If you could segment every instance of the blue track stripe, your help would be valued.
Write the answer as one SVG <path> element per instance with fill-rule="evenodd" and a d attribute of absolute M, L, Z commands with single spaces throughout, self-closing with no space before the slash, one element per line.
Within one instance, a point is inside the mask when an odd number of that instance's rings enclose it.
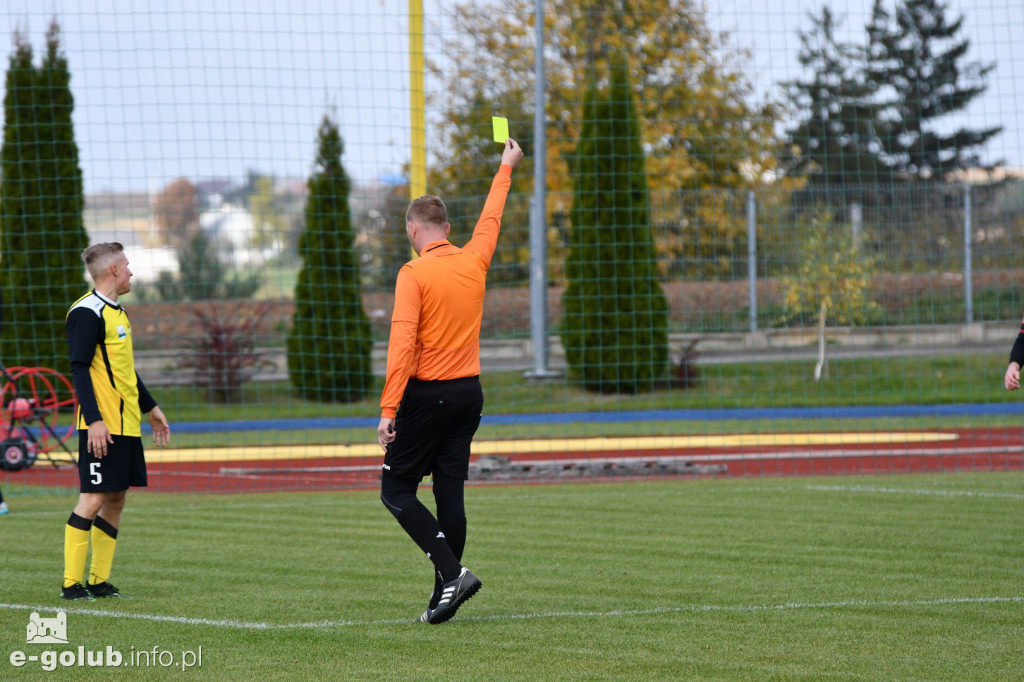
<path fill-rule="evenodd" d="M 654 421 L 699 421 L 864 418 L 885 418 L 1024 415 L 1024 402 L 994 404 L 908 405 L 852 407 L 815 407 L 660 410 L 484 415 L 481 424 L 486 426 L 505 425 L 641 422 Z M 311 418 L 194 422 L 172 422 L 172 433 L 202 433 L 224 431 L 303 430 L 353 428 L 376 429 L 380 417 Z M 143 423 L 143 429 L 148 431 L 149 425 Z"/>

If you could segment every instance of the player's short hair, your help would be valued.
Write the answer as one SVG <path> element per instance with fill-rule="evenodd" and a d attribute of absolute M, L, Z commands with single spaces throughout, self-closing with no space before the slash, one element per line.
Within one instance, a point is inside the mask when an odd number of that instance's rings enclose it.
<path fill-rule="evenodd" d="M 429 223 L 439 225 L 443 225 L 448 222 L 446 206 L 439 197 L 431 195 L 424 195 L 410 202 L 406 216 L 406 222 Z"/>
<path fill-rule="evenodd" d="M 91 245 L 82 252 L 81 257 L 87 268 L 91 277 L 95 280 L 100 273 L 110 264 L 114 257 L 124 252 L 123 244 L 116 242 L 108 242 Z"/>

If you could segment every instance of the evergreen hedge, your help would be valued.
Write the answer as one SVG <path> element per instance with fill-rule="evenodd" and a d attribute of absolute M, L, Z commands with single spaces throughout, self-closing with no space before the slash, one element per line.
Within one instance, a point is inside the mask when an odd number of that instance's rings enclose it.
<path fill-rule="evenodd" d="M 336 123 L 325 115 L 319 130 L 316 167 L 308 182 L 310 192 L 305 209 L 305 227 L 298 244 L 299 254 L 303 261 L 296 285 L 293 324 L 286 341 L 290 380 L 299 395 L 322 402 L 351 401 L 361 399 L 372 386 L 372 330 L 361 301 L 359 272 L 349 205 L 350 180 L 342 165 L 343 142 Z"/>
<path fill-rule="evenodd" d="M 60 50 L 60 28 L 54 21 L 48 29 L 46 53 L 39 68 L 33 65 L 33 50 L 22 34 L 16 34 L 5 82 L 3 143 L 0 152 L 0 261 L 0 286 L 3 292 L 3 324 L 0 333 L 0 358 L 6 366 L 45 366 L 69 373 L 65 320 L 68 307 L 88 289 L 81 253 L 89 244 L 83 221 L 83 181 L 72 122 L 73 101 L 67 60 Z"/>
<path fill-rule="evenodd" d="M 613 62 L 609 89 L 600 93 L 593 83 L 587 91 L 579 143 L 571 163 L 574 173 L 574 196 L 571 212 L 570 251 L 565 265 L 568 285 L 563 295 L 564 320 L 562 328 L 562 341 L 572 376 L 590 391 L 629 393 L 651 390 L 665 374 L 668 362 L 668 303 L 657 277 L 654 243 L 650 226 L 648 187 L 640 138 L 640 125 L 630 91 L 627 67 L 622 59 Z"/>

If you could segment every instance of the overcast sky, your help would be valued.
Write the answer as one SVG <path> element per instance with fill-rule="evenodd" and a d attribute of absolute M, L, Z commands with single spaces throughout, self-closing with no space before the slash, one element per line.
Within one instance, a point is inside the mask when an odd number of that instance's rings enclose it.
<path fill-rule="evenodd" d="M 314 159 L 317 126 L 326 111 L 334 112 L 346 144 L 345 167 L 359 182 L 399 173 L 409 156 L 407 0 L 162 0 L 3 0 L 0 4 L 0 43 L 5 69 L 15 28 L 26 34 L 39 58 L 50 18 L 56 14 L 63 31 L 63 46 L 70 63 L 76 108 L 74 119 L 87 192 L 110 190 L 158 190 L 176 177 L 242 179 L 249 169 L 282 177 L 308 177 Z M 1021 138 L 1024 98 L 1024 51 L 1012 49 L 1011 37 L 1024 35 L 1022 0 L 948 0 L 953 14 L 965 14 L 965 34 L 972 42 L 969 59 L 998 63 L 987 93 L 969 111 L 970 126 L 1003 125 L 1007 129 L 984 150 L 986 160 L 1005 159 L 1011 166 L 1024 167 L 1024 143 Z M 764 95 L 778 82 L 801 76 L 796 60 L 798 30 L 808 28 L 807 11 L 820 9 L 821 0 L 709 0 L 707 14 L 712 27 L 732 32 L 732 44 L 752 50 L 748 72 Z M 860 41 L 871 0 L 831 2 L 851 40 Z M 453 0 L 424 0 L 429 28 L 450 9 Z M 431 55 L 440 42 L 428 33 L 426 51 Z"/>
<path fill-rule="evenodd" d="M 962 15 L 964 20 L 961 37 L 970 41 L 966 62 L 996 63 L 996 69 L 989 75 L 987 91 L 973 102 L 962 116 L 955 116 L 943 121 L 944 133 L 963 125 L 978 129 L 1002 125 L 1005 130 L 983 149 L 982 158 L 990 162 L 1002 159 L 1011 167 L 1024 168 L 1024 54 L 1019 45 L 1024 33 L 1024 0 L 941 0 L 948 8 L 946 18 L 949 23 Z M 800 47 L 798 32 L 810 30 L 809 12 L 820 15 L 822 6 L 830 6 L 836 19 L 843 20 L 837 37 L 845 41 L 863 45 L 866 40 L 865 26 L 870 17 L 874 0 L 704 0 L 709 21 L 716 30 L 730 32 L 732 45 L 750 50 L 753 56 L 749 63 L 749 74 L 762 92 L 770 91 L 775 84 L 804 77 L 797 56 Z M 885 7 L 892 9 L 894 0 L 884 0 Z"/>

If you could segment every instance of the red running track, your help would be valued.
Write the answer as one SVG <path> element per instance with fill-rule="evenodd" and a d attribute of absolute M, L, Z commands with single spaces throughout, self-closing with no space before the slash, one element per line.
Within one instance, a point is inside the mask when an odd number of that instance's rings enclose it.
<path fill-rule="evenodd" d="M 500 483 L 665 477 L 762 477 L 984 471 L 1019 471 L 1024 469 L 1024 435 L 1021 431 L 968 429 L 942 432 L 957 434 L 954 440 L 910 443 L 768 447 L 764 446 L 637 450 L 571 451 L 513 454 L 503 459 L 511 466 L 507 473 L 486 480 Z M 148 465 L 150 492 L 236 493 L 377 488 L 379 478 L 380 457 L 287 459 L 252 462 L 202 462 L 152 463 Z M 5 473 L 7 483 L 73 489 L 79 486 L 76 467 L 57 468 L 39 461 L 32 468 Z"/>

